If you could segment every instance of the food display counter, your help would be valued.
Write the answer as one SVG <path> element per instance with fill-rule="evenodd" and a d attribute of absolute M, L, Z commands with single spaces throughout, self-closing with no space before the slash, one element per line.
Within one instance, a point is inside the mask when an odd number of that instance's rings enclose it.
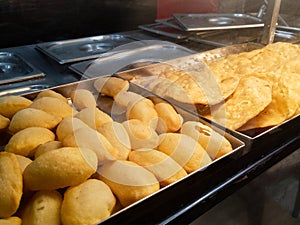
<path fill-rule="evenodd" d="M 163 26 L 171 21 L 161 20 L 154 25 L 144 25 L 137 30 L 90 37 L 20 46 L 0 49 L 0 71 L 3 76 L 0 81 L 0 99 L 12 95 L 21 96 L 32 102 L 38 102 L 39 95 L 47 90 L 62 94 L 78 119 L 83 109 L 79 104 L 89 104 L 88 98 L 80 103 L 76 102 L 76 90 L 88 90 L 96 100 L 94 106 L 109 115 L 115 123 L 124 124 L 131 118 L 143 118 L 151 109 L 144 105 L 147 109 L 132 116 L 129 112 L 129 106 L 124 107 L 125 102 L 133 108 L 137 102 L 130 102 L 131 97 L 145 100 L 152 108 L 163 102 L 171 105 L 181 118 L 181 125 L 190 122 L 201 123 L 205 127 L 200 131 L 211 137 L 215 135 L 224 137 L 232 149 L 217 157 L 215 151 L 210 155 L 206 151 L 208 163 L 201 157 L 202 165 L 193 170 L 186 169 L 187 175 L 166 185 L 160 181 L 157 190 L 128 204 L 126 199 L 106 180 L 112 174 L 104 175 L 108 170 L 105 165 L 119 161 L 100 154 L 96 156 L 99 176 L 93 173 L 87 178 L 98 178 L 109 183 L 114 195 L 118 201 L 113 213 L 98 223 L 102 225 L 115 224 L 194 224 L 217 224 L 224 218 L 224 224 L 269 224 L 262 222 L 265 210 L 264 200 L 251 201 L 252 188 L 276 196 L 274 189 L 282 180 L 286 186 L 293 184 L 293 195 L 287 201 L 293 201 L 286 212 L 291 219 L 286 225 L 299 224 L 300 192 L 299 175 L 300 119 L 299 114 L 292 114 L 278 124 L 239 130 L 249 120 L 237 127 L 222 123 L 209 107 L 202 102 L 188 101 L 191 95 L 183 96 L 172 86 L 174 82 L 179 86 L 188 81 L 175 79 L 172 84 L 166 82 L 170 77 L 163 73 L 170 67 L 176 67 L 172 74 L 196 73 L 207 77 L 201 83 L 207 88 L 210 84 L 208 80 L 211 71 L 207 72 L 207 65 L 212 66 L 214 62 L 235 54 L 244 54 L 265 48 L 258 40 L 257 31 L 262 31 L 261 20 L 255 21 L 257 26 L 239 30 L 205 32 L 195 35 L 185 31 L 160 29 L 156 25 Z M 262 104 L 269 94 L 270 100 L 264 108 L 271 104 L 272 98 L 279 102 L 281 97 L 292 99 L 291 92 L 283 88 L 290 86 L 286 83 L 280 88 L 280 95 L 266 84 L 257 91 L 259 97 L 253 101 Z M 1 131 L 0 151 L 18 151 L 9 147 L 13 137 L 27 126 L 21 128 L 10 116 L 10 124 Z M 292 45 L 299 42 L 298 31 L 291 32 L 286 26 L 275 31 L 275 42 L 288 42 Z M 62 142 L 65 147 L 81 147 L 79 139 L 86 134 L 82 132 L 70 146 L 58 133 L 60 122 L 48 129 L 54 132 L 54 139 Z M 60 180 L 48 189 L 47 176 L 44 182 L 36 182 L 46 190 L 55 189 L 63 196 L 69 185 Z M 30 169 L 24 169 L 25 187 L 35 191 L 39 190 L 33 182 L 27 182 L 33 172 L 32 165 Z M 243 204 L 247 219 L 239 219 L 239 212 L 230 214 L 230 209 L 239 204 Z M 162 136 L 168 133 L 185 135 L 182 127 L 174 131 L 156 130 Z M 247 76 L 269 81 L 270 76 L 258 72 Z M 125 90 L 115 93 L 118 82 L 126 85 L 125 96 L 119 95 Z M 115 79 L 106 90 L 105 84 L 97 85 L 104 79 Z M 43 157 L 34 155 L 36 149 L 25 155 L 35 161 Z M 144 145 L 153 151 L 162 148 L 162 138 L 159 145 Z M 25 209 L 21 208 L 11 215 L 21 216 Z M 293 111 L 284 100 L 280 107 Z M 92 139 L 86 135 L 90 143 L 83 145 L 93 148 Z M 249 100 L 250 91 L 239 100 Z M 231 93 L 225 98 L 233 98 L 237 85 Z M 160 86 L 154 86 L 164 83 L 171 91 Z M 61 110 L 55 104 L 50 110 Z M 264 196 L 253 192 L 253 198 Z M 244 196 L 240 202 L 234 201 L 237 197 Z M 227 87 L 234 84 L 233 76 Z M 138 147 L 130 146 L 134 149 L 143 148 L 135 142 Z M 74 134 L 83 128 L 73 129 Z M 226 84 L 227 76 L 220 84 Z M 206 114 L 207 110 L 212 113 L 211 117 Z M 132 189 L 126 189 L 129 196 Z M 282 65 L 281 69 L 285 72 L 286 67 Z M 44 169 L 41 162 L 39 171 Z M 224 99 L 213 104 L 221 104 Z M 0 101 L 0 109 L 5 104 Z M 292 64 L 295 71 L 298 65 Z M 218 137 L 215 145 L 220 144 Z M 90 127 L 84 131 L 90 133 Z M 122 170 L 117 172 L 125 175 Z M 276 189 L 278 195 L 281 189 Z M 21 118 L 22 123 L 27 119 Z M 261 105 L 254 105 L 255 109 Z M 251 89 L 256 90 L 258 85 Z"/>

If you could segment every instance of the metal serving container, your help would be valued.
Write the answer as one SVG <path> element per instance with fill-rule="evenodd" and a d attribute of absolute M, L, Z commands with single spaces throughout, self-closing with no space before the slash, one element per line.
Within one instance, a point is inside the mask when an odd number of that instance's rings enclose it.
<path fill-rule="evenodd" d="M 72 64 L 69 68 L 73 71 L 82 76 L 86 78 L 91 78 L 106 75 L 110 75 L 116 72 L 121 71 L 127 69 L 134 68 L 142 66 L 149 64 L 157 63 L 176 58 L 185 56 L 190 55 L 195 53 L 195 51 L 189 49 L 173 43 L 167 41 L 147 40 L 142 41 L 138 41 L 134 42 L 115 48 L 116 49 L 108 54 L 110 55 L 103 55 L 97 59 Z"/>
<path fill-rule="evenodd" d="M 0 52 L 0 85 L 29 80 L 45 77 L 44 76 L 46 75 L 38 69 L 36 68 L 24 59 L 17 54 L 12 52 Z"/>
<path fill-rule="evenodd" d="M 177 22 L 181 25 L 184 30 L 189 31 L 213 30 L 226 29 L 251 28 L 256 27 L 263 27 L 264 25 L 262 19 L 257 17 L 246 14 L 237 13 L 229 14 L 216 14 L 174 14 L 173 16 Z"/>
<path fill-rule="evenodd" d="M 240 158 L 243 154 L 245 149 L 245 145 L 238 137 L 228 133 L 224 130 L 186 111 L 174 105 L 175 108 L 185 121 L 199 121 L 210 127 L 215 131 L 227 138 L 230 142 L 233 148 L 233 151 L 213 161 L 212 163 L 193 172 L 184 178 L 167 186 L 152 194 L 138 201 L 127 207 L 122 209 L 110 217 L 99 224 L 122 224 L 133 224 L 137 224 L 136 222 L 132 222 L 133 219 L 143 216 L 144 213 L 153 213 L 153 207 L 156 207 L 172 196 L 174 200 L 174 194 L 181 195 L 180 189 L 182 186 L 191 186 L 190 182 L 203 183 L 197 191 L 197 195 L 203 195 L 220 182 L 227 179 L 226 174 L 222 177 L 215 178 L 216 175 L 224 165 L 229 165 Z M 81 81 L 70 84 L 59 86 L 51 89 L 69 98 L 71 91 L 78 89 L 86 89 L 92 92 L 97 99 L 97 104 L 100 109 L 109 114 L 110 114 L 110 110 L 113 100 L 112 98 L 99 95 L 98 91 L 94 88 L 94 83 L 97 78 Z M 157 96 L 143 88 L 131 83 L 129 90 L 130 91 L 137 93 L 145 97 Z M 5 145 L 9 139 L 9 134 L 5 134 L 1 140 L 0 145 L 1 146 L 0 150 L 3 150 Z M 39 91 L 28 94 L 22 95 L 30 99 L 35 98 Z M 112 115 L 110 116 L 117 122 L 116 116 L 119 118 L 119 115 Z M 179 190 L 177 192 L 177 185 L 179 186 Z M 132 217 L 132 215 L 139 215 L 136 217 Z M 206 201 L 204 197 L 202 201 Z"/>
<path fill-rule="evenodd" d="M 62 64 L 90 59 L 96 58 L 109 51 L 110 51 L 118 46 L 137 40 L 132 37 L 120 34 L 113 34 L 111 35 L 106 35 L 75 39 L 68 40 L 64 41 L 50 42 L 38 44 L 37 43 L 36 48 L 50 57 L 59 63 Z"/>

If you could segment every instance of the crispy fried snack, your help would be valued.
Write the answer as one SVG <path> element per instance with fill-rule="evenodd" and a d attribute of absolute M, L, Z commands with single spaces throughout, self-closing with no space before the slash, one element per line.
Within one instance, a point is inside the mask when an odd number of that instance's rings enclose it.
<path fill-rule="evenodd" d="M 115 148 L 118 152 L 118 159 L 126 160 L 131 150 L 131 145 L 129 136 L 126 130 L 122 124 L 117 122 L 108 122 L 99 127 L 97 130 L 99 132 L 105 137 L 109 140 L 109 141 Z"/>
<path fill-rule="evenodd" d="M 81 128 L 77 130 L 75 130 L 73 134 L 67 136 L 63 141 L 63 145 L 66 146 L 73 147 L 86 148 L 90 149 L 95 152 L 98 159 L 98 163 L 101 164 L 107 160 L 114 160 L 118 158 L 119 157 L 118 152 L 114 146 L 108 141 L 108 139 L 98 132 L 97 131 L 90 128 Z"/>
<path fill-rule="evenodd" d="M 154 174 L 162 187 L 166 186 L 186 176 L 187 174 L 185 170 L 174 160 L 170 157 L 164 153 L 157 150 L 151 149 L 140 149 L 130 152 L 129 156 L 129 160 L 136 163 L 141 166 L 142 166 Z"/>
<path fill-rule="evenodd" d="M 48 191 L 50 190 L 42 190 L 44 191 L 39 191 L 35 193 L 28 203 L 26 205 L 24 210 L 22 214 L 22 225 L 43 224 L 48 224 L 59 225 L 61 224 L 60 209 L 61 209 L 62 197 L 60 193 L 58 191 L 54 190 Z"/>
<path fill-rule="evenodd" d="M 153 128 L 152 128 L 138 119 L 130 119 L 132 120 L 127 120 L 122 123 L 128 134 L 130 139 L 132 149 L 147 148 L 155 148 L 158 144 L 159 140 L 158 135 Z"/>
<path fill-rule="evenodd" d="M 52 129 L 56 127 L 62 119 L 61 117 L 58 117 L 50 114 L 41 110 L 36 109 L 32 108 L 28 108 L 18 111 L 12 118 L 8 129 L 11 133 L 15 133 L 23 129 L 30 127 L 43 127 L 48 129 Z"/>
<path fill-rule="evenodd" d="M 24 183 L 27 188 L 31 190 L 53 190 L 66 187 L 80 184 L 86 180 L 96 171 L 97 167 L 97 158 L 95 153 L 91 149 L 81 148 L 66 147 L 50 151 L 41 155 L 25 168 L 24 175 Z"/>
<path fill-rule="evenodd" d="M 90 107 L 86 108 L 77 113 L 74 117 L 80 119 L 90 127 L 94 129 L 96 129 L 102 125 L 108 122 L 112 122 L 113 121 L 111 117 L 107 114 L 99 109 L 95 107 Z"/>
<path fill-rule="evenodd" d="M 173 159 L 181 166 L 185 169 L 188 174 L 212 162 L 211 158 L 209 156 L 199 143 L 189 136 L 184 134 L 176 133 L 165 133 L 160 135 L 159 134 L 160 141 L 158 146 L 158 150 L 162 151 Z"/>
<path fill-rule="evenodd" d="M 52 115 L 63 118 L 71 116 L 75 113 L 71 106 L 57 98 L 49 97 L 43 97 L 36 99 L 30 106 L 30 108 L 33 108 L 41 110 L 46 112 Z"/>
<path fill-rule="evenodd" d="M 88 90 L 84 89 L 77 89 L 73 91 L 72 91 L 70 95 L 73 105 L 77 108 L 75 109 L 81 110 L 85 108 L 92 107 L 96 107 L 96 102 L 95 98 L 92 93 Z"/>
<path fill-rule="evenodd" d="M 129 82 L 120 78 L 114 77 L 100 77 L 94 82 L 94 86 L 99 93 L 112 97 L 113 97 L 120 93 L 120 92 L 127 91 L 129 87 Z"/>
<path fill-rule="evenodd" d="M 182 125 L 181 132 L 183 134 L 189 135 L 190 136 L 200 144 L 206 151 L 212 159 L 215 159 L 220 157 L 232 151 L 233 149 L 230 142 L 222 135 L 218 133 L 211 128 L 207 126 L 200 122 L 192 121 L 187 121 Z"/>
<path fill-rule="evenodd" d="M 59 93 L 55 91 L 48 89 L 49 90 L 44 90 L 39 93 L 36 97 L 35 100 L 36 100 L 43 97 L 49 97 L 56 98 L 66 103 L 68 103 L 68 102 L 67 98 L 62 95 Z"/>
<path fill-rule="evenodd" d="M 0 152 L 0 218 L 6 218 L 12 216 L 17 210 L 19 206 L 21 199 L 22 195 L 23 181 L 22 172 L 19 163 L 15 154 L 6 152 Z"/>
<path fill-rule="evenodd" d="M 0 97 L 0 114 L 6 117 L 11 119 L 15 113 L 30 106 L 32 102 L 32 101 L 24 97 L 20 96 L 16 96 L 10 95 L 12 96 L 8 96 Z"/>
<path fill-rule="evenodd" d="M 106 163 L 98 170 L 99 178 L 105 182 L 111 189 L 113 193 L 117 196 L 121 204 L 125 207 L 153 193 L 159 190 L 159 183 L 154 175 L 150 172 L 141 166 L 140 166 L 135 163 L 130 161 L 117 160 L 115 161 L 111 161 Z"/>
<path fill-rule="evenodd" d="M 61 213 L 61 217 L 63 225 L 89 225 L 96 224 L 107 218 L 111 215 L 113 209 L 116 203 L 116 199 L 109 187 L 103 182 L 99 180 L 95 179 L 90 179 L 78 185 L 68 188 L 64 195 L 64 199 L 62 204 Z"/>
<path fill-rule="evenodd" d="M 34 151 L 36 147 L 49 141 L 54 141 L 55 139 L 55 135 L 53 132 L 46 128 L 40 127 L 28 127 L 18 132 L 12 136 L 5 148 L 6 151 L 25 156 L 29 156 L 34 154 Z"/>

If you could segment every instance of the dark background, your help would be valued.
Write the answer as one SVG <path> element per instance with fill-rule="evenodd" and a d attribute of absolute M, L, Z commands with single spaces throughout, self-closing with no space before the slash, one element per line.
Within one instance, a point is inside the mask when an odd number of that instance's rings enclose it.
<path fill-rule="evenodd" d="M 59 40 L 118 32 L 135 29 L 139 25 L 153 22 L 156 17 L 156 0 L 88 0 L 0 0 L 0 47 L 9 47 L 28 44 L 32 44 L 40 42 Z"/>
<path fill-rule="evenodd" d="M 119 32 L 137 29 L 139 25 L 144 24 L 153 23 L 157 16 L 157 2 L 164 3 L 171 1 L 175 4 L 179 1 L 184 1 L 187 3 L 196 1 L 184 0 L 0 0 L 0 48 L 39 43 L 40 42 L 63 40 Z M 213 2 L 218 5 L 220 13 L 239 13 L 257 12 L 265 0 L 206 0 Z M 281 0 L 281 14 L 290 21 L 290 25 L 296 26 L 300 26 L 300 1 L 290 0 Z M 197 7 L 202 7 L 201 3 L 205 0 L 199 0 Z"/>

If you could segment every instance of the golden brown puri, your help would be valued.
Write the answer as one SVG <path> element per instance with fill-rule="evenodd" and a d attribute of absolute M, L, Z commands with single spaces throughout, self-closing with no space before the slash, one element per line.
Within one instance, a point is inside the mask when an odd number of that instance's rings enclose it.
<path fill-rule="evenodd" d="M 126 130 L 122 124 L 117 122 L 109 122 L 104 124 L 97 129 L 97 131 L 107 138 L 112 145 L 118 152 L 118 159 L 126 160 L 131 150 L 131 145 L 129 136 Z"/>
<path fill-rule="evenodd" d="M 88 180 L 76 186 L 69 187 L 64 194 L 64 198 L 61 209 L 61 220 L 64 225 L 93 225 L 98 223 L 107 218 L 111 215 L 113 210 L 116 203 L 116 199 L 109 187 L 103 182 L 99 180 L 95 179 L 88 179 Z"/>
<path fill-rule="evenodd" d="M 57 139 L 62 142 L 66 136 L 73 134 L 75 130 L 79 129 L 80 128 L 89 128 L 89 126 L 81 120 L 77 118 L 73 117 L 66 117 L 59 123 L 56 129 L 56 131 Z"/>
<path fill-rule="evenodd" d="M 114 77 L 100 77 L 94 82 L 94 86 L 99 93 L 112 97 L 113 97 L 120 93 L 120 92 L 127 91 L 129 87 L 129 82 L 120 78 Z"/>
<path fill-rule="evenodd" d="M 159 121 L 158 119 L 158 124 L 156 129 L 158 132 L 159 133 L 176 132 L 180 129 L 183 122 L 183 119 L 181 115 L 177 113 L 173 106 L 166 102 L 160 102 L 162 103 L 155 104 L 155 106 L 154 107 L 158 115 Z"/>
<path fill-rule="evenodd" d="M 39 146 L 36 147 L 35 151 L 34 158 L 36 158 L 41 155 L 44 154 L 44 153 L 55 149 L 62 148 L 63 146 L 62 142 L 53 140 L 54 141 L 49 141 L 39 145 Z"/>
<path fill-rule="evenodd" d="M 239 128 L 252 118 L 256 116 L 261 112 L 271 103 L 272 99 L 272 84 L 266 80 L 254 75 L 249 75 L 241 78 L 237 88 L 230 98 L 227 99 L 224 105 L 220 105 L 212 110 L 210 119 L 230 129 L 235 130 Z"/>
<path fill-rule="evenodd" d="M 53 150 L 48 152 L 41 155 L 25 168 L 24 175 L 24 183 L 26 187 L 30 190 L 53 190 L 70 186 L 77 185 L 83 182 L 89 178 L 96 171 L 98 162 L 96 154 L 92 150 L 84 148 L 66 147 Z"/>
<path fill-rule="evenodd" d="M 89 90 L 83 89 L 77 89 L 73 91 L 72 91 L 70 95 L 71 101 L 72 99 L 72 104 L 74 105 L 77 110 L 81 110 L 88 107 L 96 107 L 96 102 L 95 97 Z"/>
<path fill-rule="evenodd" d="M 143 98 L 143 99 L 136 102 L 130 102 L 127 108 L 126 116 L 128 120 L 135 119 L 139 120 L 150 126 L 154 129 L 156 129 L 157 124 L 158 120 L 158 115 L 154 107 L 154 105 L 152 101 L 146 98 Z"/>
<path fill-rule="evenodd" d="M 9 95 L 7 96 L 0 97 L 0 114 L 6 117 L 11 119 L 15 113 L 30 106 L 32 102 L 32 101 L 24 97 L 20 96 Z"/>
<path fill-rule="evenodd" d="M 22 173 L 23 173 L 25 169 L 32 161 L 30 158 L 20 155 L 15 154 L 19 163 Z"/>
<path fill-rule="evenodd" d="M 80 119 L 90 127 L 94 129 L 96 129 L 102 125 L 108 122 L 112 122 L 113 121 L 111 117 L 107 114 L 99 109 L 95 107 L 89 107 L 83 109 L 74 116 L 76 118 Z"/>
<path fill-rule="evenodd" d="M 141 166 L 142 166 L 154 174 L 159 182 L 161 187 L 167 186 L 168 185 L 179 180 L 187 175 L 186 171 L 174 160 L 169 156 L 164 153 L 157 150 L 151 149 L 139 149 L 130 152 L 129 156 L 129 160 L 136 163 Z"/>
<path fill-rule="evenodd" d="M 5 129 L 9 126 L 10 122 L 10 119 L 5 117 L 0 114 L 0 131 Z"/>
<path fill-rule="evenodd" d="M 0 224 L 3 225 L 22 225 L 22 221 L 21 218 L 20 218 L 16 216 L 13 216 L 11 217 L 0 219 Z"/>
<path fill-rule="evenodd" d="M 22 172 L 19 163 L 15 154 L 7 152 L 0 152 L 0 218 L 6 218 L 12 216 L 17 210 L 21 201 L 23 185 L 23 181 Z"/>
<path fill-rule="evenodd" d="M 68 103 L 68 99 L 61 94 L 55 91 L 48 89 L 49 90 L 44 90 L 39 93 L 34 100 L 36 100 L 43 97 L 49 97 L 56 98 L 66 103 Z"/>
<path fill-rule="evenodd" d="M 110 161 L 106 163 L 98 169 L 99 178 L 109 186 L 114 194 L 116 195 L 123 207 L 125 207 L 153 193 L 160 189 L 159 183 L 154 175 L 150 172 L 141 166 L 135 163 L 130 161 L 117 160 L 115 161 Z"/>
<path fill-rule="evenodd" d="M 82 129 L 75 130 L 73 134 L 67 136 L 63 141 L 63 145 L 66 146 L 72 147 L 87 148 L 92 150 L 96 155 L 98 159 L 98 163 L 101 164 L 108 160 L 114 160 L 118 158 L 119 157 L 119 153 L 115 147 L 109 142 L 107 138 L 97 131 L 90 128 L 80 128 Z"/>
<path fill-rule="evenodd" d="M 25 156 L 30 156 L 34 155 L 35 148 L 39 146 L 41 144 L 43 144 L 49 141 L 54 141 L 55 139 L 55 135 L 53 132 L 46 128 L 40 127 L 28 127 L 14 134 L 10 139 L 8 143 L 5 147 L 5 151 Z"/>
<path fill-rule="evenodd" d="M 223 136 L 225 135 L 220 134 L 212 129 L 211 127 L 207 126 L 200 122 L 196 121 L 188 121 L 182 124 L 181 133 L 185 134 L 192 137 L 195 140 L 203 147 L 211 158 L 214 159 L 218 158 L 232 151 L 233 149 L 230 142 Z"/>
<path fill-rule="evenodd" d="M 68 104 L 56 98 L 50 97 L 42 97 L 32 102 L 34 103 L 32 103 L 29 107 L 41 110 L 55 116 L 64 118 L 67 117 L 71 116 L 76 113 L 75 112 L 72 107 Z"/>
<path fill-rule="evenodd" d="M 32 108 L 27 108 L 19 111 L 15 114 L 11 120 L 10 124 L 8 128 L 11 133 L 15 133 L 23 129 L 30 127 L 41 127 L 49 129 L 53 129 L 54 128 L 59 124 L 62 119 L 61 117 L 58 117 L 50 114 L 41 110 Z"/>
<path fill-rule="evenodd" d="M 62 197 L 61 195 L 58 191 L 54 190 L 44 190 L 40 191 L 37 191 L 25 206 L 25 207 L 22 213 L 22 225 L 42 224 L 46 224 L 59 225 L 61 224 L 60 209 L 61 211 Z"/>
<path fill-rule="evenodd" d="M 135 119 L 130 119 L 132 120 L 127 120 L 122 123 L 128 134 L 130 139 L 132 149 L 147 148 L 154 148 L 158 145 L 158 141 L 159 141 L 158 135 L 155 130 L 148 125 L 139 120 Z"/>
<path fill-rule="evenodd" d="M 159 135 L 159 144 L 157 148 L 158 150 L 163 152 L 169 156 L 177 162 L 181 166 L 185 169 L 188 174 L 199 169 L 200 168 L 205 166 L 211 163 L 212 161 L 207 153 L 198 142 L 191 137 L 187 135 L 178 133 L 166 133 Z"/>

